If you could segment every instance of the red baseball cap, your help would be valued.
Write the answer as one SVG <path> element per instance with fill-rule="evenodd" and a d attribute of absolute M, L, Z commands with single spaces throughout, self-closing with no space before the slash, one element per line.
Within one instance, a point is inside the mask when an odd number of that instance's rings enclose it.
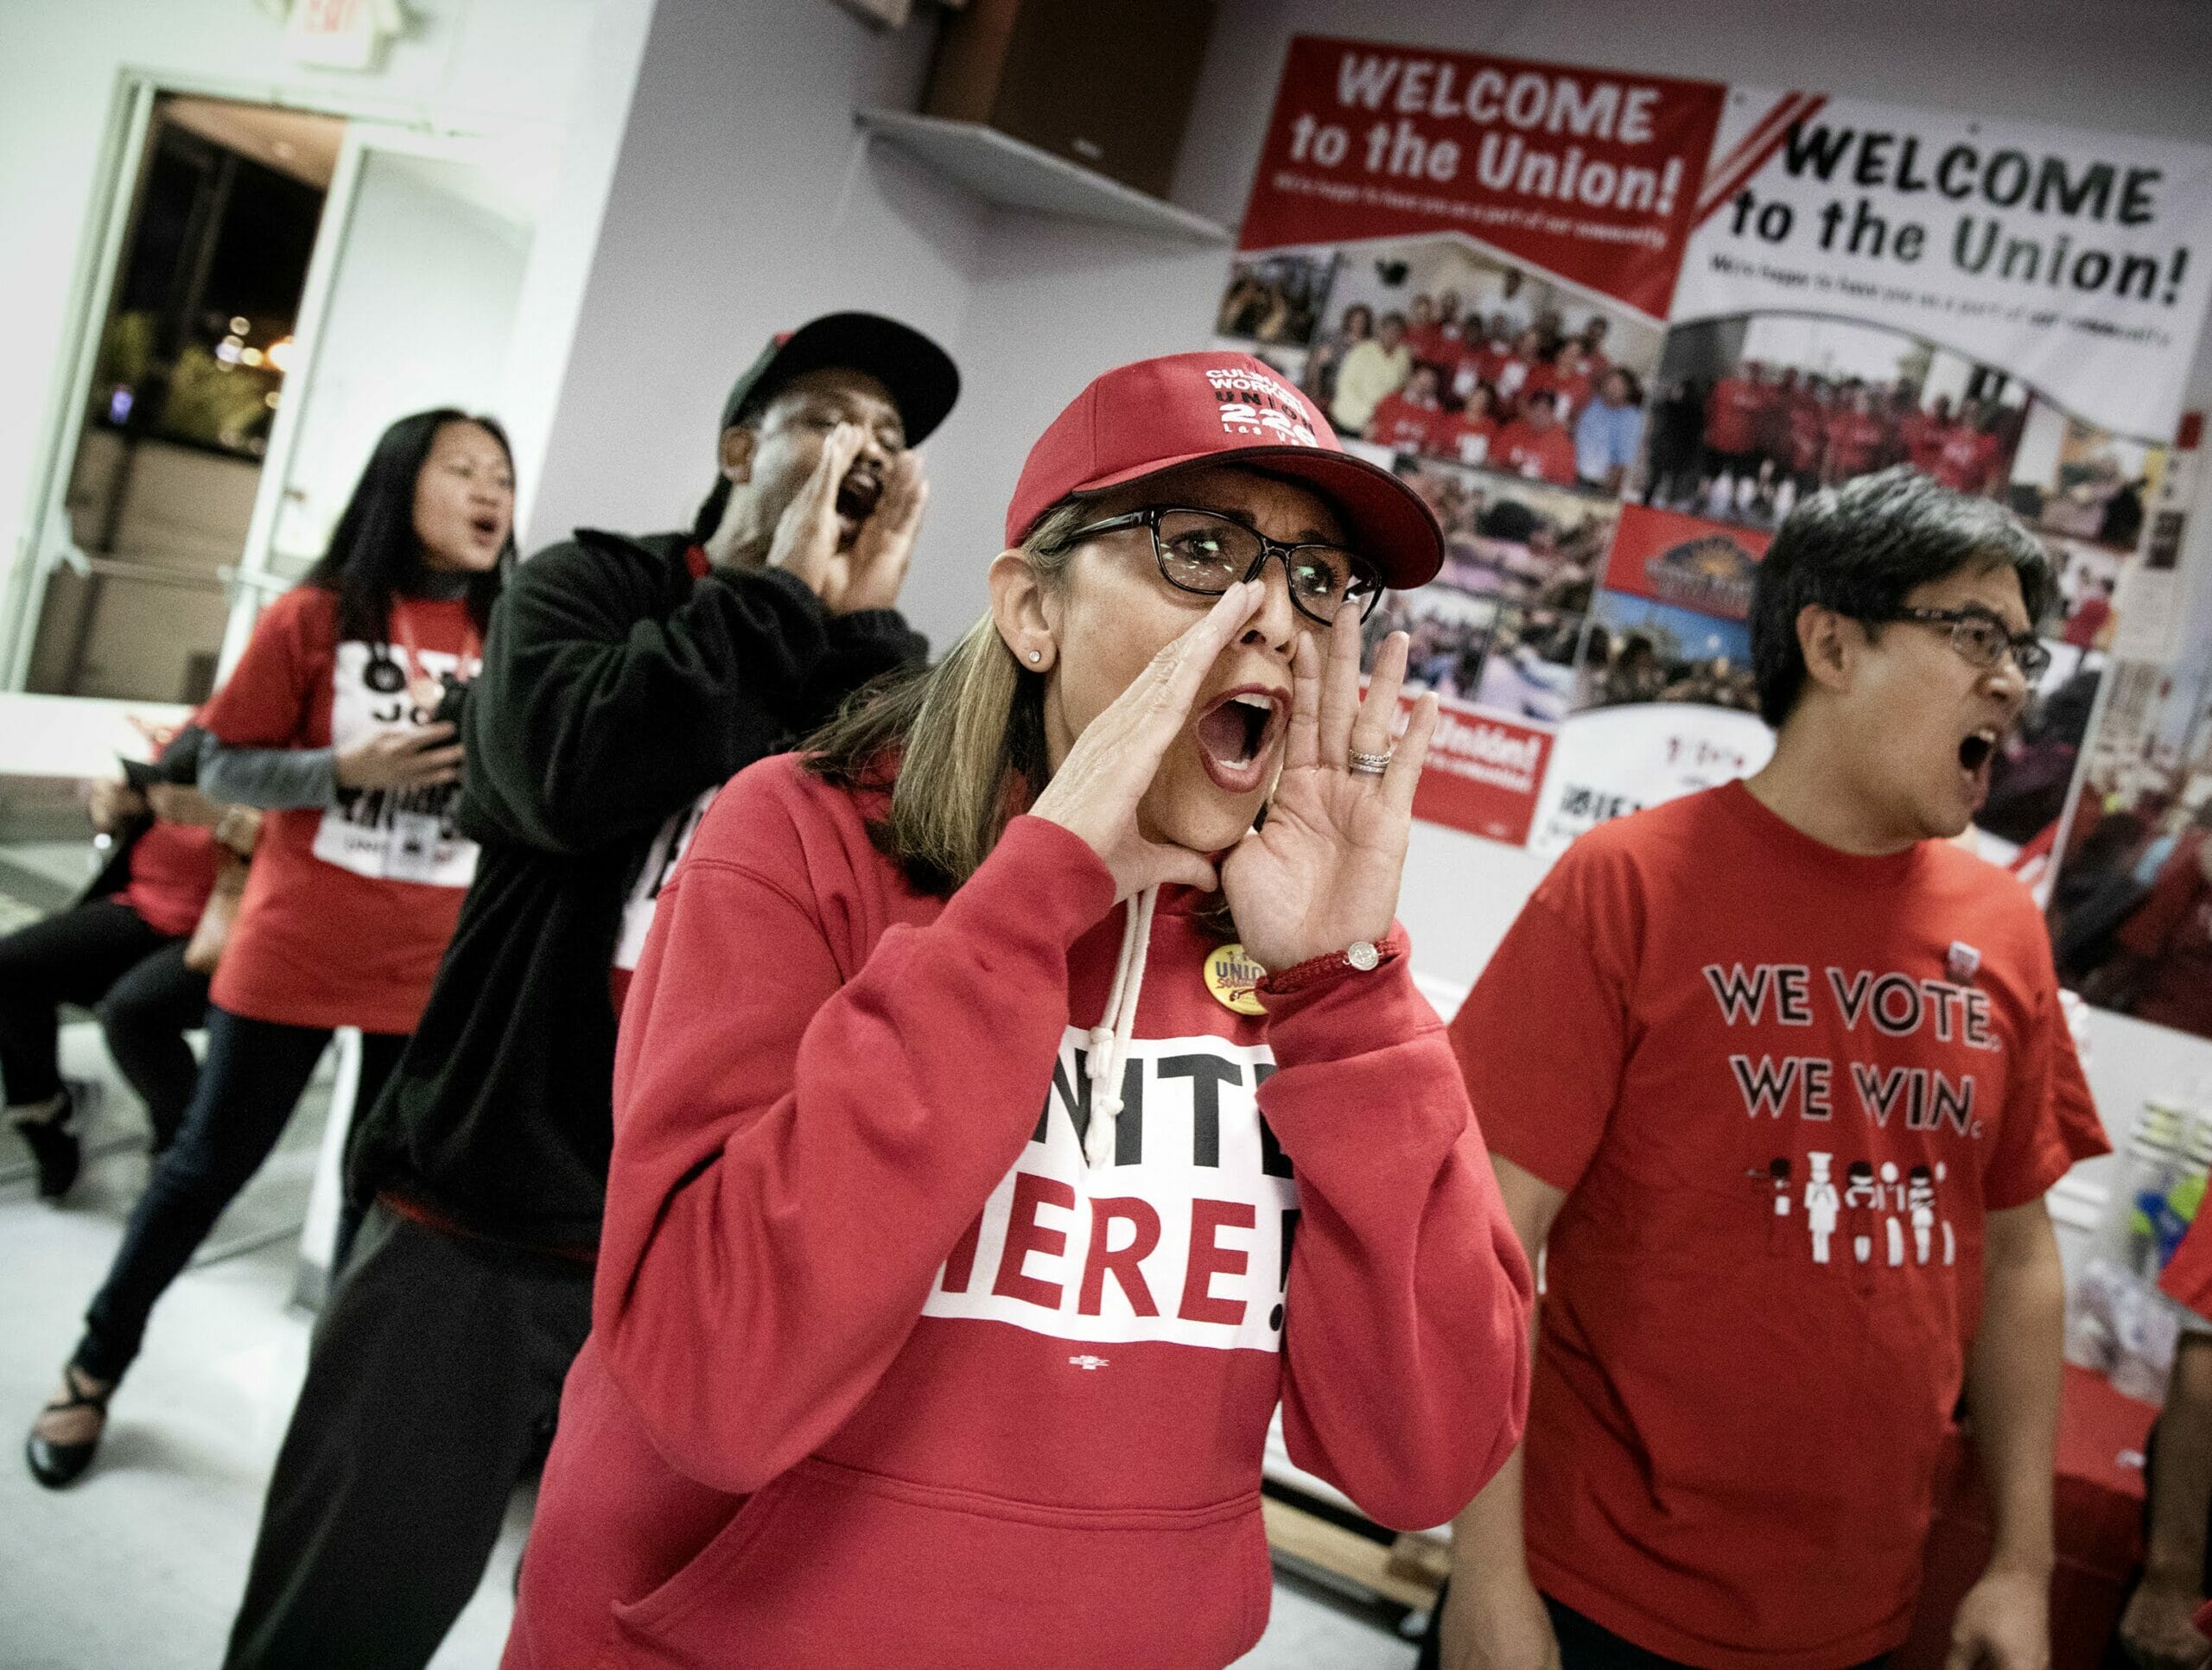
<path fill-rule="evenodd" d="M 1331 502 L 1346 525 L 1349 545 L 1375 565 L 1391 588 L 1421 586 L 1438 574 L 1444 558 L 1443 535 L 1430 509 L 1416 492 L 1389 471 L 1348 454 L 1319 409 L 1281 374 L 1251 355 L 1234 352 L 1198 352 L 1160 357 L 1120 366 L 1098 377 L 1056 418 L 1028 454 L 1007 515 L 1007 546 L 1017 546 L 1047 511 L 1065 498 L 1116 486 L 1204 460 L 1251 467 L 1310 486 Z"/>

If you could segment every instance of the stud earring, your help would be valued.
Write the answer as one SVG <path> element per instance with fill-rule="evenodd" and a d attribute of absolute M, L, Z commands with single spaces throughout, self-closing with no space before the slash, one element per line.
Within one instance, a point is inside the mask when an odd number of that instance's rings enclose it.
<path fill-rule="evenodd" d="M 1032 648 L 1027 653 L 1027 660 L 1033 664 L 1041 661 L 1041 651 Z"/>

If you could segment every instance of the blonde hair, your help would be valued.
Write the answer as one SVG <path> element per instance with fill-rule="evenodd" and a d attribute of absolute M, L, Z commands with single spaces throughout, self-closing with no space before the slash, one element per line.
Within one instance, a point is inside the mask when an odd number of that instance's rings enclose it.
<path fill-rule="evenodd" d="M 1040 794 L 1049 776 L 1043 714 L 1044 676 L 1020 664 L 988 613 L 973 625 L 944 658 L 926 669 L 892 675 L 855 694 L 836 717 L 802 745 L 807 770 L 843 787 L 889 792 L 888 811 L 870 827 L 879 847 L 899 864 L 912 884 L 924 892 L 947 895 L 971 876 L 995 845 L 1007 823 Z M 1065 499 L 1040 518 L 1019 548 L 1045 584 L 1056 584 L 1070 557 L 1063 543 L 1092 512 L 1084 499 Z"/>

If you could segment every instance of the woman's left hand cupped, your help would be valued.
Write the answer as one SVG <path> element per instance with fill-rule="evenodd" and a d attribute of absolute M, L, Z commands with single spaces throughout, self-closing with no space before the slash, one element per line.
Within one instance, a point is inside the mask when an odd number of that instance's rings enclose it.
<path fill-rule="evenodd" d="M 1406 635 L 1392 633 L 1376 657 L 1363 702 L 1359 690 L 1361 636 L 1357 611 L 1345 610 L 1330 630 L 1325 658 L 1311 636 L 1302 636 L 1293 654 L 1293 704 L 1282 771 L 1262 827 L 1248 833 L 1225 860 L 1222 883 L 1246 952 L 1268 969 L 1281 972 L 1306 961 L 1388 937 L 1395 918 L 1417 781 L 1437 720 L 1437 696 L 1425 693 L 1414 705 L 1403 733 L 1392 746 L 1408 652 Z M 1379 772 L 1352 770 L 1352 755 L 1389 756 L 1389 767 Z"/>

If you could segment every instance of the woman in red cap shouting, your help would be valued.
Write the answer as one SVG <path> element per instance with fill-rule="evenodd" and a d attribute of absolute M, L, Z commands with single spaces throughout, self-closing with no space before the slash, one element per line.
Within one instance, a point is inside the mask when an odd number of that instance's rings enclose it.
<path fill-rule="evenodd" d="M 512 1670 L 615 1665 L 1224 1666 L 1260 1636 L 1271 1591 L 1258 1484 L 1277 1400 L 1290 1455 L 1389 1525 L 1440 1524 L 1473 1495 L 1516 1443 L 1526 1401 L 1529 1279 L 1441 1026 L 1413 984 L 1394 915 L 1416 778 L 1436 715 L 1426 696 L 1392 750 L 1406 639 L 1393 634 L 1359 700 L 1360 622 L 1384 587 L 1419 585 L 1440 566 L 1441 538 L 1422 504 L 1388 473 L 1344 454 L 1317 410 L 1255 359 L 1198 352 L 1123 366 L 1088 387 L 1032 450 L 990 575 L 991 611 L 944 661 L 850 711 L 808 752 L 751 767 L 716 800 L 663 898 L 622 1027 L 615 1138 L 591 1338 L 569 1376 L 505 1663 Z"/>

